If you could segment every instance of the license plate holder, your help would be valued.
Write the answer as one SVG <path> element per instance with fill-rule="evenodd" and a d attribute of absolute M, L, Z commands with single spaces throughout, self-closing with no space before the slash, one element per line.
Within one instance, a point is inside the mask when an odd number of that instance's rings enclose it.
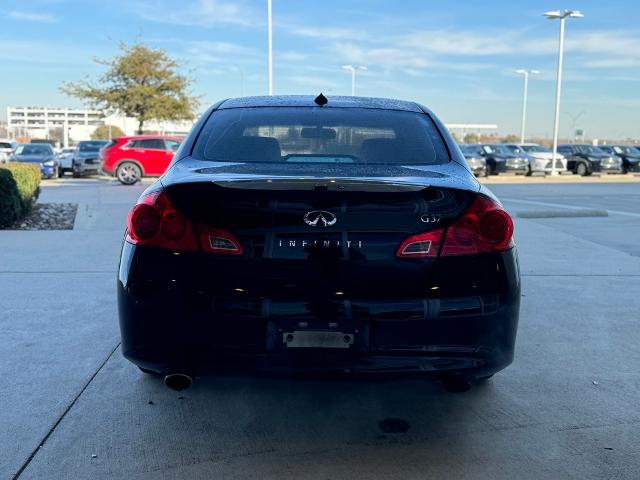
<path fill-rule="evenodd" d="M 336 349 L 349 349 L 354 342 L 354 334 L 332 331 L 317 331 L 305 330 L 301 331 L 286 332 L 282 333 L 282 341 L 287 348 L 313 348 Z"/>

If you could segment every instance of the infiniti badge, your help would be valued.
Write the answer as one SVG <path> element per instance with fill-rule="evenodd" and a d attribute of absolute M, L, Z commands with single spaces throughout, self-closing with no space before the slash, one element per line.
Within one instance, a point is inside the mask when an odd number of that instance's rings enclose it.
<path fill-rule="evenodd" d="M 327 211 L 319 210 L 307 212 L 304 216 L 303 221 L 308 225 L 314 227 L 320 225 L 324 227 L 333 226 L 337 221 L 337 217 L 332 213 Z"/>

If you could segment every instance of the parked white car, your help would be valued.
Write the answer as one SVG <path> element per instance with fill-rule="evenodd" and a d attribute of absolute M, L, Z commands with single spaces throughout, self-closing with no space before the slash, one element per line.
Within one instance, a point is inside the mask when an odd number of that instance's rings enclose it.
<path fill-rule="evenodd" d="M 0 163 L 6 163 L 13 152 L 16 146 L 17 145 L 15 141 L 8 139 L 0 139 Z"/>
<path fill-rule="evenodd" d="M 551 173 L 552 167 L 551 163 L 552 155 L 552 150 L 538 144 L 530 143 L 517 144 L 521 148 L 531 157 L 530 163 L 531 169 L 531 173 L 537 173 L 542 172 L 546 174 Z M 559 173 L 568 173 L 567 166 L 567 160 L 561 154 L 557 153 L 556 158 L 556 171 Z"/>

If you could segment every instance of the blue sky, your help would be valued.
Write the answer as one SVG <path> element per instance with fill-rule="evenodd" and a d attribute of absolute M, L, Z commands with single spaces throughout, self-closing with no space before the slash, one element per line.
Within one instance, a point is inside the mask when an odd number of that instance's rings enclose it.
<path fill-rule="evenodd" d="M 640 138 L 640 3 L 633 1 L 576 1 L 561 3 L 542 1 L 459 1 L 455 2 L 364 0 L 318 1 L 274 0 L 274 89 L 276 94 L 325 92 L 328 96 L 350 94 L 350 76 L 340 66 L 348 63 L 368 66 L 358 77 L 358 94 L 417 100 L 429 106 L 447 123 L 498 123 L 500 133 L 519 133 L 523 79 L 513 72 L 518 68 L 540 69 L 541 73 L 530 81 L 528 127 L 529 135 L 551 136 L 559 22 L 546 20 L 541 13 L 560 8 L 581 9 L 586 18 L 567 21 L 561 124 L 561 136 L 568 135 L 574 122 L 592 138 Z M 91 61 L 93 57 L 106 58 L 117 52 L 117 42 L 138 40 L 165 49 L 183 63 L 195 81 L 192 92 L 203 97 L 203 107 L 217 100 L 242 94 L 242 75 L 245 95 L 267 93 L 266 30 L 266 0 L 1 0 L 3 22 L 0 31 L 0 118 L 4 118 L 6 105 L 80 106 L 77 100 L 63 96 L 57 89 L 62 82 L 99 74 L 102 68 Z"/>

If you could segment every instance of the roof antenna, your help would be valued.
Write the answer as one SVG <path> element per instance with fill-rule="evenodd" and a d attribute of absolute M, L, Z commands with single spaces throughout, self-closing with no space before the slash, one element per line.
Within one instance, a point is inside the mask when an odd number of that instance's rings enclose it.
<path fill-rule="evenodd" d="M 322 107 L 328 103 L 328 99 L 321 93 L 314 99 L 314 102 L 318 105 Z"/>

